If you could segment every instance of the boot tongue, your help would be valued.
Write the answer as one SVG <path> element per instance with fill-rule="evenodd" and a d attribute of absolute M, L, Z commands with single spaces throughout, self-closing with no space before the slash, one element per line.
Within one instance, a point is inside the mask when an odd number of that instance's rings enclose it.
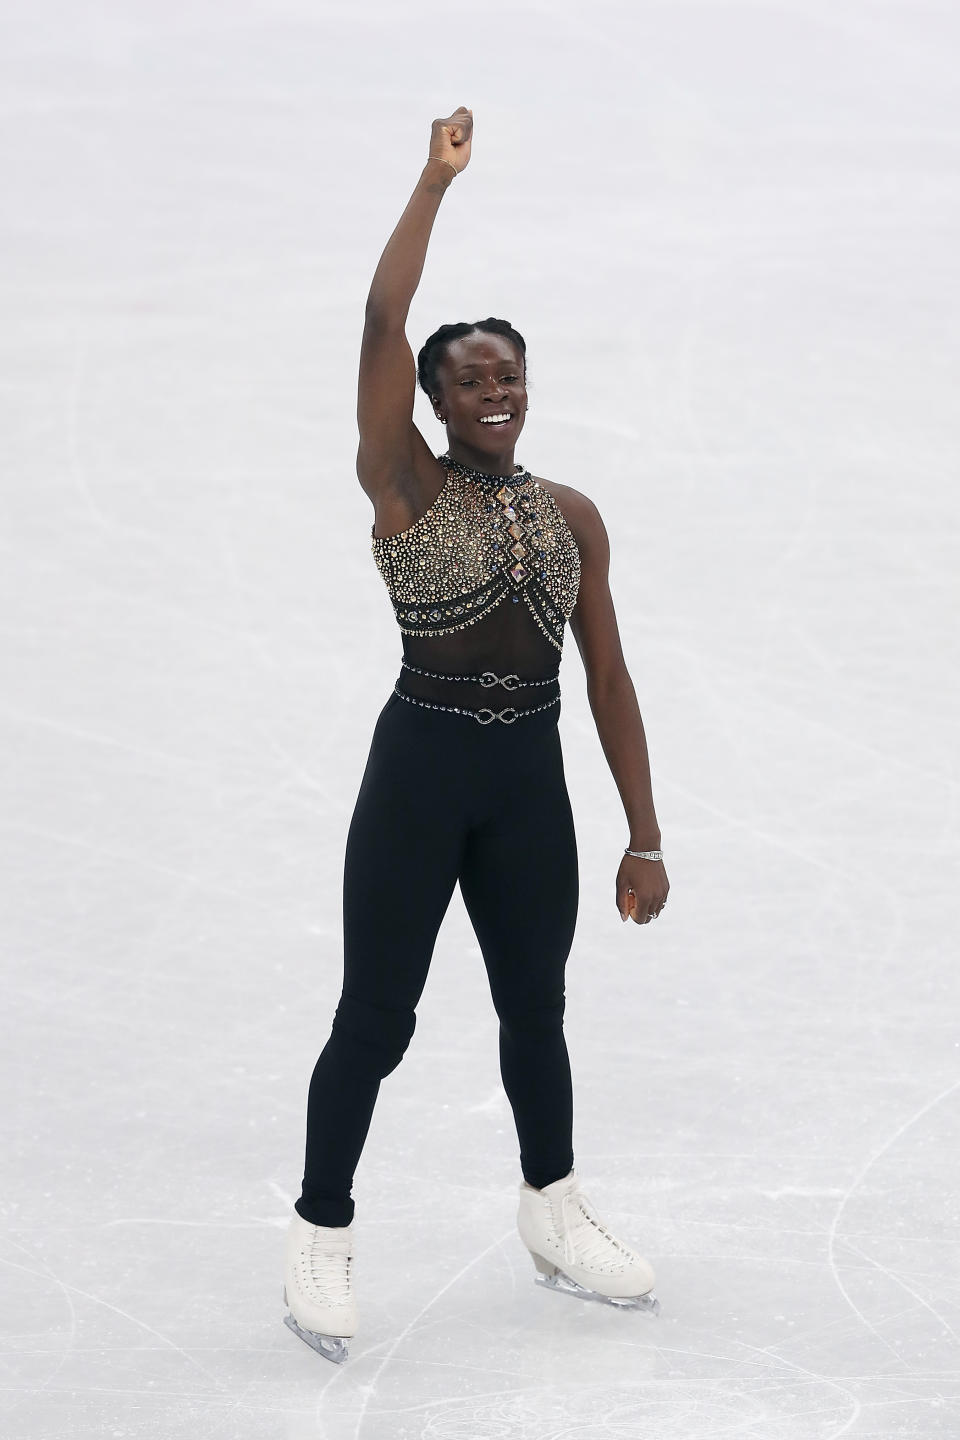
<path fill-rule="evenodd" d="M 562 1178 L 543 1188 L 543 1193 L 553 1197 L 561 1197 L 577 1188 L 578 1181 L 575 1172 L 571 1172 L 568 1176 Z"/>

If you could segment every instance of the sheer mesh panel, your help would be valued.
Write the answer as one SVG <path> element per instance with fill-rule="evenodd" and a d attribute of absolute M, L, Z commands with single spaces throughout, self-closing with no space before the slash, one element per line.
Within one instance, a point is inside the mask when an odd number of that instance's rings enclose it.
<path fill-rule="evenodd" d="M 499 710 L 511 705 L 524 710 L 553 699 L 559 692 L 557 677 L 561 653 L 543 634 L 522 598 L 507 595 L 496 608 L 474 624 L 448 634 L 432 636 L 402 634 L 403 658 L 418 670 L 461 676 L 478 676 L 490 670 L 499 678 L 514 674 L 521 680 L 550 680 L 548 684 L 514 686 L 490 683 L 486 687 L 474 681 L 431 678 L 404 667 L 397 682 L 403 693 L 440 704 Z"/>

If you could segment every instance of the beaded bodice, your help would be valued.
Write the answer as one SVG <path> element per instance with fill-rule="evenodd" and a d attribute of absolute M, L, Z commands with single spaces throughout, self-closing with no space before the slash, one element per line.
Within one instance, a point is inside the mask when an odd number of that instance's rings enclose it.
<path fill-rule="evenodd" d="M 577 542 L 552 494 L 521 466 L 510 479 L 466 468 L 446 454 L 439 457 L 447 472 L 446 482 L 430 508 L 412 526 L 392 536 L 371 537 L 371 549 L 391 599 L 404 642 L 405 658 L 421 668 L 464 673 L 488 666 L 510 667 L 526 677 L 556 675 L 566 624 L 577 602 L 582 564 Z M 422 696 L 438 690 L 405 673 L 404 684 Z M 438 687 L 449 695 L 450 684 Z"/>
<path fill-rule="evenodd" d="M 473 478 L 484 472 L 467 472 L 443 455 L 448 471 L 446 483 L 431 507 L 409 528 L 390 537 L 371 537 L 374 559 L 387 586 L 401 631 L 416 635 L 448 633 L 473 624 L 508 598 L 522 599 L 551 643 L 562 651 L 564 625 L 576 604 L 580 575 L 580 557 L 577 544 L 553 496 L 524 469 L 511 478 L 484 475 L 484 484 Z"/>

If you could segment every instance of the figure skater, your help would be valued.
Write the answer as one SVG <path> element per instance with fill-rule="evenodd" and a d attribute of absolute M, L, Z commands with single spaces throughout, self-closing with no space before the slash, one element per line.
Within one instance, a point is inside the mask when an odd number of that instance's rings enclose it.
<path fill-rule="evenodd" d="M 499 1026 L 500 1072 L 516 1123 L 521 1173 L 518 1226 L 540 1283 L 594 1300 L 657 1311 L 652 1268 L 640 1254 L 611 1234 L 583 1192 L 574 1169 L 572 1080 L 563 1029 L 565 968 L 579 908 L 578 858 L 559 735 L 559 666 L 567 620 L 585 665 L 588 697 L 604 752 L 624 805 L 630 837 L 615 876 L 615 901 L 622 918 L 643 926 L 660 914 L 668 895 L 642 719 L 624 659 L 608 583 L 609 545 L 595 503 L 573 488 L 537 477 L 513 459 L 527 408 L 525 339 L 504 319 L 444 325 L 426 340 L 415 366 L 404 328 L 442 196 L 469 164 L 474 116 L 464 106 L 433 123 L 427 163 L 377 266 L 367 300 L 359 370 L 357 474 L 376 511 L 370 544 L 403 637 L 399 678 L 378 717 L 346 842 L 343 883 L 344 982 L 330 1033 L 308 1086 L 304 1179 L 285 1243 L 285 1323 L 322 1354 L 340 1363 L 359 1324 L 351 1273 L 354 1251 L 352 1184 L 382 1080 L 398 1067 L 410 1042 L 438 931 L 457 882 L 482 952 Z M 411 419 L 416 378 L 446 429 L 446 452 L 437 458 Z"/>

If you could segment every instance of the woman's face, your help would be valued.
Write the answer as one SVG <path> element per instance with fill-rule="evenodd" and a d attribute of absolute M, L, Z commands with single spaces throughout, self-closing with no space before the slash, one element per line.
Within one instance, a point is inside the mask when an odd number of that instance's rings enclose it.
<path fill-rule="evenodd" d="M 446 417 L 448 438 L 455 438 L 467 446 L 495 456 L 510 453 L 524 422 L 527 402 L 524 359 L 518 348 L 508 337 L 484 332 L 474 332 L 448 342 L 437 369 L 439 393 L 433 397 L 435 412 Z M 504 423 L 496 423 L 482 418 L 506 414 L 511 418 Z"/>

